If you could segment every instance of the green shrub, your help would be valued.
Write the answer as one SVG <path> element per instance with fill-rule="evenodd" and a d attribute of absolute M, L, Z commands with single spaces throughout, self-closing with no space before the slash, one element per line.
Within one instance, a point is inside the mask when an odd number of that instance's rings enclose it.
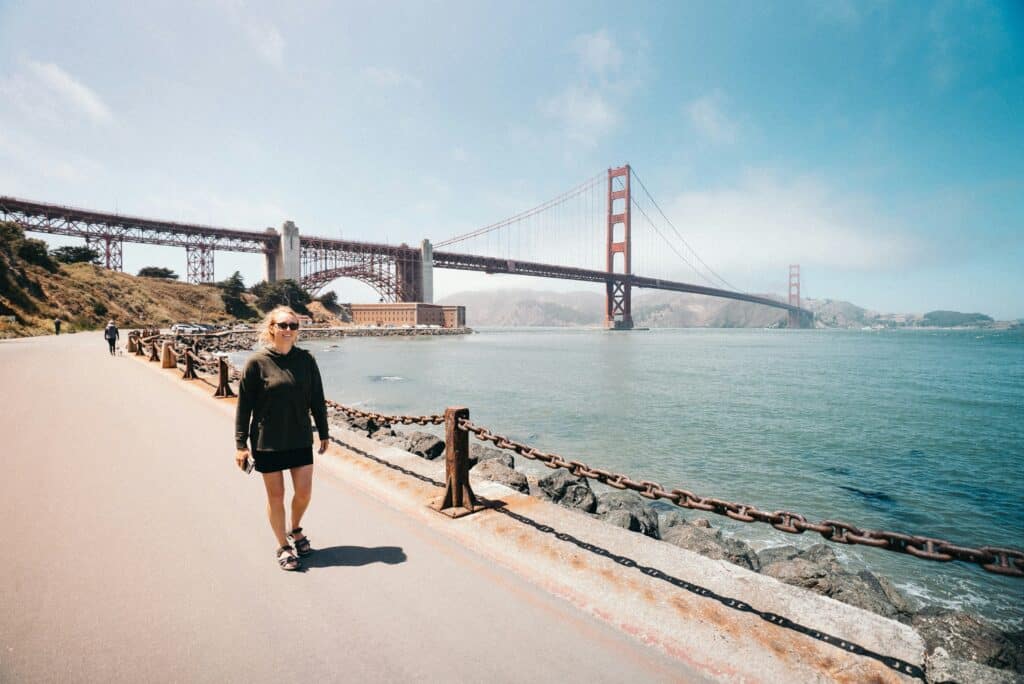
<path fill-rule="evenodd" d="M 252 293 L 257 296 L 257 305 L 260 310 L 266 312 L 280 305 L 289 306 L 299 313 L 308 314 L 306 306 L 311 300 L 310 296 L 293 280 L 288 279 L 269 283 L 263 280 L 252 287 Z"/>
<path fill-rule="evenodd" d="M 55 249 L 50 252 L 51 257 L 57 261 L 63 263 L 90 263 L 96 261 L 99 257 L 99 251 L 86 246 L 66 246 Z"/>
<path fill-rule="evenodd" d="M 143 277 L 170 279 L 176 280 L 180 277 L 171 269 L 163 267 L 150 266 L 139 269 L 138 276 Z"/>
<path fill-rule="evenodd" d="M 48 245 L 42 240 L 30 238 L 23 240 L 17 249 L 17 253 L 20 258 L 29 263 L 40 266 L 51 272 L 56 271 L 58 267 L 48 253 Z"/>

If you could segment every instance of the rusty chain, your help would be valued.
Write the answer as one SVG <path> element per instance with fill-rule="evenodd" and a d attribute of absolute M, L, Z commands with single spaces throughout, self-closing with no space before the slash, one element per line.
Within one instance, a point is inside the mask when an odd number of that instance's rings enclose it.
<path fill-rule="evenodd" d="M 379 423 L 392 424 L 398 424 L 439 425 L 444 424 L 444 415 L 430 415 L 414 416 L 388 415 L 352 408 L 331 400 L 326 400 L 327 405 L 351 418 L 369 418 Z"/>
<path fill-rule="evenodd" d="M 887 531 L 866 530 L 845 522 L 834 520 L 810 522 L 803 515 L 788 511 L 763 511 L 752 505 L 732 502 L 716 498 L 700 496 L 684 489 L 666 490 L 661 484 L 647 480 L 635 481 L 626 475 L 588 466 L 580 461 L 566 460 L 557 454 L 543 452 L 477 425 L 464 418 L 458 424 L 458 428 L 474 435 L 479 440 L 492 442 L 496 447 L 513 451 L 526 459 L 537 461 L 552 469 L 565 469 L 575 476 L 592 479 L 617 489 L 633 491 L 648 499 L 668 501 L 679 507 L 709 512 L 747 523 L 756 522 L 768 524 L 781 531 L 797 535 L 811 530 L 831 542 L 852 545 L 862 545 L 910 555 L 922 559 L 943 562 L 955 560 L 974 564 L 991 573 L 1024 578 L 1024 552 L 1017 549 L 988 546 L 973 548 L 959 546 L 945 540 Z"/>

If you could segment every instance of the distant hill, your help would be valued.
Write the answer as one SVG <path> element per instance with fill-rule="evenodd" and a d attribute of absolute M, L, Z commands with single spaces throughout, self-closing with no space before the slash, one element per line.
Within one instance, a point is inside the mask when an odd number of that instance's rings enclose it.
<path fill-rule="evenodd" d="M 472 326 L 549 326 L 553 327 L 600 326 L 604 320 L 604 295 L 596 292 L 541 292 L 523 289 L 462 292 L 443 298 L 439 303 L 466 305 L 468 323 Z M 787 317 L 785 311 L 750 303 L 683 293 L 633 290 L 633 320 L 637 326 L 657 328 L 700 327 L 736 328 L 751 327 L 783 327 Z M 807 299 L 803 304 L 815 313 L 822 327 L 859 327 L 870 324 L 871 315 L 864 309 L 847 302 Z"/>
<path fill-rule="evenodd" d="M 979 313 L 964 313 L 952 311 L 934 311 L 924 314 L 920 325 L 932 327 L 946 327 L 969 326 L 993 322 L 992 318 L 986 315 Z"/>
<path fill-rule="evenodd" d="M 461 292 L 442 299 L 438 303 L 466 305 L 467 323 L 472 326 L 537 326 L 566 327 L 603 325 L 604 294 L 596 292 L 541 292 L 524 289 Z M 691 327 L 745 328 L 785 327 L 787 318 L 785 311 L 750 303 L 683 293 L 633 290 L 633 314 L 635 326 L 661 328 Z M 803 306 L 815 314 L 815 326 L 821 328 L 912 327 L 986 325 L 994 322 L 986 315 L 939 311 L 924 314 L 880 314 L 848 302 L 829 299 L 802 299 Z M 781 301 L 780 296 L 763 295 Z"/>

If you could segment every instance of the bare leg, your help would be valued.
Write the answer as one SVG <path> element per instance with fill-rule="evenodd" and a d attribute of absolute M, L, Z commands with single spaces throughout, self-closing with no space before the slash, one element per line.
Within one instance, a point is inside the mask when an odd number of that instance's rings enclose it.
<path fill-rule="evenodd" d="M 294 491 L 291 507 L 291 513 L 292 529 L 300 527 L 302 518 L 311 500 L 313 464 L 290 469 Z M 301 533 L 298 536 L 299 540 L 304 537 Z"/>
<path fill-rule="evenodd" d="M 284 484 L 283 473 L 279 471 L 270 473 L 263 473 L 263 479 L 267 495 L 267 514 L 279 547 L 287 545 L 285 526 L 284 491 Z"/>

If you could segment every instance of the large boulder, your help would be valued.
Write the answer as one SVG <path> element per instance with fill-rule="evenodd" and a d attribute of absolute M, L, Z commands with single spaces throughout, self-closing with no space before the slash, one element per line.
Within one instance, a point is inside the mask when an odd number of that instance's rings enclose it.
<path fill-rule="evenodd" d="M 684 525 L 689 523 L 680 511 L 676 510 L 671 510 L 659 515 L 659 530 L 662 534 L 669 529 L 678 525 Z"/>
<path fill-rule="evenodd" d="M 817 544 L 788 560 L 777 560 L 761 568 L 763 573 L 791 585 L 804 587 L 821 594 L 891 619 L 909 621 L 913 611 L 911 604 L 895 587 L 889 580 L 866 570 L 855 573 L 847 572 L 839 563 L 832 549 L 824 544 Z"/>
<path fill-rule="evenodd" d="M 503 463 L 496 459 L 489 459 L 479 463 L 474 472 L 485 479 L 497 482 L 525 494 L 530 494 L 529 486 L 525 475 L 513 469 L 508 467 Z"/>
<path fill-rule="evenodd" d="M 794 546 L 790 545 L 782 545 L 784 546 L 770 547 L 758 552 L 759 562 L 763 568 L 775 562 L 792 560 L 801 554 L 801 550 Z"/>
<path fill-rule="evenodd" d="M 445 441 L 430 433 L 419 431 L 414 431 L 407 435 L 409 445 L 407 450 L 431 461 L 445 452 Z"/>
<path fill-rule="evenodd" d="M 395 437 L 397 434 L 395 430 L 390 427 L 381 427 L 370 435 L 370 439 L 381 441 L 388 438 Z"/>
<path fill-rule="evenodd" d="M 943 648 L 938 647 L 925 658 L 925 679 L 928 684 L 959 684 L 963 683 L 978 684 L 1012 684 L 1024 681 L 1024 677 L 1016 676 L 1012 672 L 1001 669 L 996 669 L 968 660 L 964 660 L 951 657 Z"/>
<path fill-rule="evenodd" d="M 488 460 L 497 460 L 510 469 L 515 467 L 514 458 L 512 454 L 507 451 L 490 447 L 477 443 L 470 444 L 470 453 L 469 457 L 471 469 L 479 463 Z"/>
<path fill-rule="evenodd" d="M 967 613 L 934 607 L 927 607 L 913 617 L 911 624 L 921 635 L 930 651 L 941 648 L 954 659 L 971 661 L 996 668 L 1013 670 L 1019 672 L 1024 671 L 1024 637 L 1023 633 L 1007 634 Z"/>
<path fill-rule="evenodd" d="M 597 505 L 595 511 L 597 516 L 611 523 L 656 539 L 659 539 L 659 527 L 657 514 L 636 495 L 631 492 L 620 491 L 601 494 L 597 499 Z"/>
<path fill-rule="evenodd" d="M 755 571 L 761 569 L 757 554 L 746 544 L 740 541 L 723 537 L 721 531 L 689 524 L 673 526 L 662 533 L 662 540 L 716 560 L 724 560 L 745 568 Z"/>
<path fill-rule="evenodd" d="M 597 500 L 586 478 L 572 476 L 568 471 L 560 469 L 538 480 L 538 486 L 542 496 L 560 505 L 590 513 L 596 509 Z"/>
<path fill-rule="evenodd" d="M 378 430 L 380 426 L 377 423 L 372 417 L 365 417 L 362 416 L 358 417 L 350 418 L 350 423 L 353 429 L 364 431 L 369 435 L 371 435 Z"/>

